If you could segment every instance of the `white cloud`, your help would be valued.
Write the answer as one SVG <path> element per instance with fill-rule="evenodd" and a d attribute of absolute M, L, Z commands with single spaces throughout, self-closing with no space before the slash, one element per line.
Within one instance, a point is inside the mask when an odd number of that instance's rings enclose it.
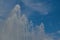
<path fill-rule="evenodd" d="M 21 16 L 21 14 L 20 14 L 20 9 L 19 8 L 21 7 L 19 5 L 17 7 L 15 6 L 15 7 L 10 14 L 12 15 L 9 15 L 9 17 L 6 20 L 2 26 L 3 27 L 2 30 L 0 31 L 1 34 L 0 34 L 1 35 L 0 38 L 1 38 L 1 40 L 54 40 L 54 36 L 50 34 L 46 34 L 44 29 L 44 24 L 42 23 L 40 24 L 40 26 L 36 26 L 36 28 L 33 28 L 33 23 L 31 22 L 29 23 L 27 18 L 24 13 L 24 14 Z M 29 32 L 30 27 L 32 27 L 31 29 L 33 31 Z M 19 14 L 19 16 L 17 14 Z M 18 12 L 18 13 L 17 13 Z M 51 35 L 51 36 L 50 35 Z"/>
<path fill-rule="evenodd" d="M 60 30 L 58 31 L 56 32 L 60 34 Z"/>
<path fill-rule="evenodd" d="M 34 1 L 32 0 L 28 1 L 30 0 L 22 0 L 23 3 L 28 6 L 32 9 L 40 12 L 41 15 L 47 15 L 50 11 L 51 13 L 51 3 L 46 2 L 48 1 L 43 2 L 45 1 L 35 3 L 31 1 Z M 38 1 L 39 0 L 37 0 L 37 1 Z M 41 1 L 42 0 L 40 0 L 40 1 Z"/>

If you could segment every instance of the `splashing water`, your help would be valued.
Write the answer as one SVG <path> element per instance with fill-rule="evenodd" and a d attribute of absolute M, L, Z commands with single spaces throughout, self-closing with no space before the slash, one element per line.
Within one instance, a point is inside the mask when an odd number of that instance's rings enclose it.
<path fill-rule="evenodd" d="M 32 31 L 31 32 L 29 31 L 30 27 L 34 25 L 31 23 L 33 22 L 29 23 L 27 18 L 24 13 L 21 17 L 21 12 L 19 4 L 18 6 L 17 4 L 14 8 L 14 10 L 13 8 L 9 16 L 4 23 L 2 31 L 0 36 L 0 40 L 53 40 L 53 38 L 46 36 L 45 32 L 44 31 L 44 24 L 42 22 L 40 26 L 36 26 L 36 28 L 31 27 L 33 28 L 31 28 Z"/>

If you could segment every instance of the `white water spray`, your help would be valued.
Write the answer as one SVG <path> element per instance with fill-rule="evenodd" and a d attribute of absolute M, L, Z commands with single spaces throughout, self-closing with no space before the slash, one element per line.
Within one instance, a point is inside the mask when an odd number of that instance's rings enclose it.
<path fill-rule="evenodd" d="M 6 20 L 4 24 L 4 28 L 2 30 L 2 35 L 0 36 L 1 38 L 1 40 L 49 40 L 46 35 L 44 31 L 44 24 L 42 22 L 40 26 L 36 26 L 36 28 L 33 28 L 33 24 L 31 23 L 33 22 L 29 23 L 27 18 L 24 13 L 21 17 L 21 13 L 20 6 L 18 5 L 16 5 L 12 10 L 9 16 Z M 32 30 L 30 33 L 29 30 L 32 25 L 31 31 Z M 37 30 L 34 30 L 35 29 Z M 52 39 L 51 38 L 51 40 L 52 40 Z"/>

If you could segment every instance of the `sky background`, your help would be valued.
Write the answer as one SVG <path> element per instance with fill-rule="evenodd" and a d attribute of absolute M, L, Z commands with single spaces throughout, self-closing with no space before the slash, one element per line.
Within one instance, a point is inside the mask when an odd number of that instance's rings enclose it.
<path fill-rule="evenodd" d="M 0 0 L 0 22 L 3 22 L 6 18 L 7 20 L 7 18 L 9 14 L 16 4 L 19 4 L 21 7 L 21 14 L 25 14 L 30 22 L 30 20 L 33 22 L 34 26 L 39 25 L 40 25 L 41 22 L 43 22 L 45 27 L 45 32 L 48 33 L 54 33 L 59 32 L 60 33 L 60 0 Z M 60 34 L 57 34 L 58 35 L 60 36 Z"/>

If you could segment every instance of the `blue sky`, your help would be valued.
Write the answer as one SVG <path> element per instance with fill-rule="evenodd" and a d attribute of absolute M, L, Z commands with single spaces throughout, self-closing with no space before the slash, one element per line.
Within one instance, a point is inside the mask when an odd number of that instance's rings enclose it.
<path fill-rule="evenodd" d="M 21 14 L 26 14 L 26 15 L 30 22 L 31 19 L 32 21 L 34 25 L 34 26 L 39 25 L 40 25 L 41 22 L 43 22 L 45 26 L 46 33 L 50 33 L 59 31 L 60 29 L 60 0 L 0 0 L 0 6 L 1 4 L 0 9 L 0 18 L 1 20 L 5 20 L 8 16 L 12 9 L 12 7 L 13 9 L 15 5 L 18 4 L 21 6 Z M 60 35 L 60 34 L 59 33 L 59 35 Z"/>

